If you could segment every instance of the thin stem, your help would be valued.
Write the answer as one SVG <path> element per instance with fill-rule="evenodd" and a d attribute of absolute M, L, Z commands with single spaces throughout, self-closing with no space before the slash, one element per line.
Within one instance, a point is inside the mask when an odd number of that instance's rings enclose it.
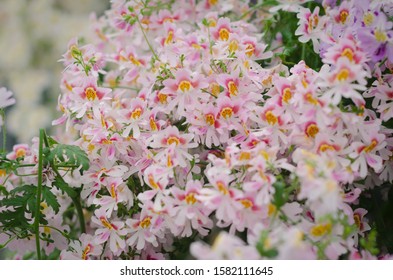
<path fill-rule="evenodd" d="M 301 55 L 301 61 L 302 59 L 305 63 L 306 49 L 306 43 L 304 43 L 302 44 Z"/>
<path fill-rule="evenodd" d="M 1 117 L 3 121 L 3 125 L 4 124 L 2 128 L 3 130 L 3 142 L 2 151 L 5 152 L 6 152 L 6 132 L 7 134 L 5 123 L 5 114 L 4 109 L 1 109 L 0 112 Z"/>
<path fill-rule="evenodd" d="M 148 39 L 146 34 L 140 21 L 137 15 L 136 18 L 136 19 L 141 30 L 143 34 L 145 40 L 148 45 L 148 46 L 154 57 L 157 61 L 161 61 L 160 60 L 156 54 L 153 48 Z"/>
<path fill-rule="evenodd" d="M 71 197 L 72 200 L 78 215 L 78 217 L 80 224 L 81 231 L 82 233 L 86 233 L 85 221 L 81 204 L 78 195 L 78 197 Z M 59 180 L 63 181 L 64 184 L 67 184 L 59 172 L 56 165 L 54 164 L 53 160 L 49 162 L 53 170 L 57 176 Z M 50 148 L 49 147 L 49 142 L 46 135 L 45 131 L 43 129 L 43 138 L 45 142 L 46 147 Z"/>
<path fill-rule="evenodd" d="M 43 169 L 43 148 L 44 134 L 44 130 L 40 128 L 39 142 L 38 163 L 38 181 L 37 186 L 36 205 L 36 209 L 34 225 L 35 232 L 36 244 L 37 257 L 40 261 L 42 259 L 41 256 L 40 238 L 39 235 L 39 225 L 41 210 L 40 203 L 41 205 L 41 200 Z"/>

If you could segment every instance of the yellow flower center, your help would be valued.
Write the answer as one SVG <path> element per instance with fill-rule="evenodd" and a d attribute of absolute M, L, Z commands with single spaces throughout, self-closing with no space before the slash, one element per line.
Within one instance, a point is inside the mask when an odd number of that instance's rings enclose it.
<path fill-rule="evenodd" d="M 238 49 L 238 44 L 237 40 L 232 40 L 230 43 L 228 49 L 229 47 L 229 51 L 233 53 L 234 52 Z"/>
<path fill-rule="evenodd" d="M 26 150 L 22 148 L 20 148 L 16 150 L 16 154 L 15 152 L 17 158 L 25 157 L 26 153 Z"/>
<path fill-rule="evenodd" d="M 243 199 L 239 201 L 241 202 L 240 203 L 244 206 L 243 207 L 247 209 L 253 206 L 253 204 L 251 200 L 247 199 Z"/>
<path fill-rule="evenodd" d="M 368 153 L 370 152 L 377 146 L 378 142 L 376 140 L 372 140 L 371 144 L 368 146 L 364 148 L 364 152 Z"/>
<path fill-rule="evenodd" d="M 375 37 L 378 42 L 382 42 L 382 43 L 386 42 L 388 38 L 385 32 L 378 30 L 376 30 L 374 36 L 375 34 Z"/>
<path fill-rule="evenodd" d="M 250 43 L 246 45 L 246 50 L 245 52 L 248 57 L 251 57 L 254 53 L 254 51 L 255 49 L 253 44 Z"/>
<path fill-rule="evenodd" d="M 6 175 L 6 170 L 4 169 L 0 169 L 0 177 L 5 177 Z"/>
<path fill-rule="evenodd" d="M 228 84 L 227 84 L 230 95 L 236 96 L 238 92 L 238 89 L 234 81 L 229 81 Z"/>
<path fill-rule="evenodd" d="M 172 43 L 173 41 L 173 31 L 169 31 L 168 34 L 167 38 L 165 40 L 164 44 L 167 45 Z"/>
<path fill-rule="evenodd" d="M 329 223 L 325 224 L 322 224 L 316 225 L 311 228 L 311 234 L 316 237 L 319 237 L 324 235 L 330 232 L 331 230 L 331 224 Z"/>
<path fill-rule="evenodd" d="M 220 88 L 219 84 L 215 83 L 212 83 L 210 86 L 210 90 L 213 96 L 214 95 L 216 97 L 218 96 L 220 92 Z"/>
<path fill-rule="evenodd" d="M 265 115 L 266 120 L 270 125 L 274 125 L 278 122 L 278 118 L 272 113 L 272 110 L 271 112 L 270 110 L 266 112 Z"/>
<path fill-rule="evenodd" d="M 348 69 L 343 69 L 337 74 L 336 79 L 341 82 L 347 80 L 349 76 L 349 74 L 350 74 Z"/>
<path fill-rule="evenodd" d="M 150 117 L 150 121 L 149 122 L 151 130 L 154 131 L 158 130 L 157 124 L 156 123 L 153 118 L 154 117 Z"/>
<path fill-rule="evenodd" d="M 358 214 L 354 214 L 353 219 L 354 217 L 354 221 L 356 225 L 358 228 L 359 229 L 361 229 L 361 222 L 360 215 Z"/>
<path fill-rule="evenodd" d="M 227 41 L 229 38 L 230 33 L 228 29 L 226 28 L 221 28 L 219 31 L 219 38 L 224 41 Z"/>
<path fill-rule="evenodd" d="M 102 224 L 102 225 L 111 230 L 112 228 L 113 230 L 113 228 L 112 224 L 108 222 L 106 218 L 102 217 L 101 219 L 100 217 L 100 220 Z"/>
<path fill-rule="evenodd" d="M 186 203 L 192 205 L 196 203 L 197 201 L 197 199 L 195 197 L 195 193 L 191 192 L 192 193 L 187 194 L 185 198 Z"/>
<path fill-rule="evenodd" d="M 134 65 L 139 66 L 141 65 L 140 61 L 139 61 L 131 54 L 129 57 L 129 59 Z"/>
<path fill-rule="evenodd" d="M 343 9 L 340 13 L 340 17 L 339 18 L 341 23 L 343 24 L 345 23 L 347 19 L 349 14 L 348 11 L 344 10 Z"/>
<path fill-rule="evenodd" d="M 308 137 L 315 138 L 315 136 L 319 133 L 319 129 L 317 125 L 313 123 L 311 124 L 309 124 L 306 129 L 306 134 Z"/>
<path fill-rule="evenodd" d="M 91 251 L 91 246 L 89 243 L 84 249 L 82 252 L 82 258 L 83 260 L 87 260 L 87 256 Z"/>
<path fill-rule="evenodd" d="M 243 152 L 245 151 L 241 152 L 239 156 L 239 160 L 250 160 L 251 158 L 251 153 L 249 152 Z"/>
<path fill-rule="evenodd" d="M 233 113 L 233 112 L 232 108 L 228 107 L 224 107 L 221 111 L 220 114 L 223 118 L 227 119 L 231 117 Z"/>
<path fill-rule="evenodd" d="M 116 195 L 115 184 L 112 183 L 110 189 L 110 193 L 112 198 L 116 198 Z"/>
<path fill-rule="evenodd" d="M 324 152 L 329 150 L 334 151 L 335 151 L 335 149 L 332 145 L 326 144 L 321 144 L 319 148 L 319 151 Z"/>
<path fill-rule="evenodd" d="M 158 97 L 159 101 L 161 104 L 165 104 L 168 103 L 167 100 L 167 95 L 162 93 L 158 93 Z"/>
<path fill-rule="evenodd" d="M 352 50 L 353 49 L 347 48 L 346 48 L 342 51 L 341 56 L 343 57 L 347 57 L 349 60 L 350 61 L 352 62 L 353 60 L 354 54 Z"/>
<path fill-rule="evenodd" d="M 206 116 L 205 114 L 205 119 L 206 123 L 210 125 L 210 126 L 214 126 L 215 122 L 215 119 L 213 114 L 207 114 Z"/>
<path fill-rule="evenodd" d="M 290 88 L 288 87 L 283 90 L 282 100 L 283 102 L 288 103 L 291 98 L 292 98 L 292 94 Z"/>
<path fill-rule="evenodd" d="M 148 181 L 151 187 L 153 187 L 155 189 L 159 189 L 159 186 L 154 179 L 154 178 L 152 174 L 149 174 L 148 177 Z"/>
<path fill-rule="evenodd" d="M 151 224 L 151 218 L 149 217 L 147 217 L 140 222 L 140 227 L 143 228 L 148 228 Z"/>
<path fill-rule="evenodd" d="M 219 191 L 225 195 L 227 195 L 229 192 L 227 188 L 225 186 L 223 182 L 219 181 L 218 183 L 217 181 L 217 187 Z"/>
<path fill-rule="evenodd" d="M 183 92 L 189 91 L 190 90 L 192 86 L 190 82 L 186 80 L 184 80 L 180 82 L 178 86 L 178 90 L 181 90 Z"/>
<path fill-rule="evenodd" d="M 89 87 L 85 89 L 85 94 L 86 98 L 90 101 L 94 101 L 97 97 L 96 91 L 93 87 Z"/>
<path fill-rule="evenodd" d="M 270 203 L 268 206 L 268 215 L 270 216 L 276 213 L 277 209 L 275 205 Z"/>
<path fill-rule="evenodd" d="M 318 100 L 313 97 L 311 93 L 307 93 L 305 97 L 306 101 L 308 101 L 310 103 L 314 105 L 318 105 Z"/>
<path fill-rule="evenodd" d="M 180 144 L 180 140 L 179 138 L 175 136 L 172 136 L 168 138 L 167 141 L 167 145 L 171 145 L 171 144 L 175 143 L 176 146 Z"/>
<path fill-rule="evenodd" d="M 217 4 L 218 2 L 218 0 L 208 0 L 208 3 L 213 6 Z"/>
<path fill-rule="evenodd" d="M 142 109 L 140 108 L 136 108 L 131 114 L 131 118 L 135 120 L 135 119 L 139 119 L 142 113 Z"/>
<path fill-rule="evenodd" d="M 370 26 L 373 22 L 374 21 L 374 17 L 372 13 L 369 12 L 365 14 L 363 18 L 363 20 L 366 26 Z"/>

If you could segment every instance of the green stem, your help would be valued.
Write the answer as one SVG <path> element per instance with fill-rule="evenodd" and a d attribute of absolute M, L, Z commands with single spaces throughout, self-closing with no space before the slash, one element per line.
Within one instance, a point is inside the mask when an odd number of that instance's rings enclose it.
<path fill-rule="evenodd" d="M 302 44 L 301 55 L 301 61 L 302 59 L 305 63 L 306 49 L 306 43 L 304 43 Z"/>
<path fill-rule="evenodd" d="M 136 18 L 136 19 L 141 30 L 143 34 L 145 40 L 148 45 L 148 46 L 154 57 L 157 61 L 161 61 L 160 60 L 156 54 L 153 48 L 148 39 L 146 34 L 140 21 L 137 15 Z"/>
<path fill-rule="evenodd" d="M 2 128 L 3 130 L 3 142 L 2 151 L 5 152 L 6 152 L 6 134 L 7 130 L 6 132 L 5 119 L 5 114 L 4 109 L 1 109 L 0 112 L 1 118 L 2 116 L 3 124 L 4 124 Z"/>
<path fill-rule="evenodd" d="M 85 221 L 83 211 L 79 198 L 79 196 L 75 197 L 71 197 L 72 200 L 78 215 L 78 217 L 80 224 L 81 231 L 82 233 L 86 233 Z M 59 180 L 63 181 L 64 184 L 67 184 L 64 180 L 57 168 L 59 166 L 56 166 L 53 161 L 50 161 L 50 166 L 51 164 L 52 169 L 55 173 L 59 179 Z M 49 148 L 49 142 L 46 134 L 44 130 L 43 132 L 43 138 L 45 142 L 46 147 Z"/>
<path fill-rule="evenodd" d="M 44 130 L 40 128 L 39 142 L 38 163 L 38 181 L 37 185 L 36 204 L 36 210 L 34 224 L 36 243 L 37 258 L 40 260 L 42 259 L 41 256 L 40 237 L 39 236 L 40 232 L 39 231 L 39 226 L 41 210 L 41 200 L 43 169 L 43 148 L 44 134 Z"/>

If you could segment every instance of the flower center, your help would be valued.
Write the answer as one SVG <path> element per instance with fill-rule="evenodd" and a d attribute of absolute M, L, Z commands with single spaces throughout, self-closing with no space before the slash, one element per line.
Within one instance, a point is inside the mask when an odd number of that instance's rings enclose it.
<path fill-rule="evenodd" d="M 100 220 L 102 224 L 102 225 L 111 230 L 112 228 L 113 230 L 113 227 L 111 223 L 109 223 L 105 217 L 101 217 L 103 218 L 100 218 Z"/>
<path fill-rule="evenodd" d="M 189 81 L 185 80 L 184 80 L 180 82 L 178 86 L 178 90 L 181 90 L 183 92 L 189 91 L 191 88 L 191 83 Z"/>
<path fill-rule="evenodd" d="M 248 57 L 251 57 L 254 53 L 255 48 L 253 44 L 249 43 L 246 46 L 246 50 L 245 52 Z"/>
<path fill-rule="evenodd" d="M 141 115 L 142 111 L 142 109 L 140 108 L 136 108 L 131 114 L 131 118 L 135 120 L 135 119 L 139 119 Z"/>
<path fill-rule="evenodd" d="M 212 83 L 210 86 L 210 90 L 213 96 L 214 95 L 216 97 L 218 96 L 220 92 L 220 88 L 219 84 L 215 83 Z"/>
<path fill-rule="evenodd" d="M 315 225 L 315 226 L 311 228 L 311 234 L 316 237 L 318 237 L 322 236 L 331 231 L 331 224 L 329 223 L 325 224 L 323 224 Z"/>
<path fill-rule="evenodd" d="M 115 184 L 112 183 L 110 189 L 110 193 L 112 198 L 116 198 L 116 195 Z"/>
<path fill-rule="evenodd" d="M 205 119 L 206 123 L 210 125 L 210 126 L 214 126 L 215 122 L 215 119 L 213 114 L 207 114 L 206 116 L 205 114 Z"/>
<path fill-rule="evenodd" d="M 344 24 L 345 23 L 347 19 L 349 14 L 347 10 L 342 10 L 340 13 L 339 19 L 342 24 Z"/>
<path fill-rule="evenodd" d="M 228 107 L 224 107 L 221 111 L 220 114 L 223 118 L 227 119 L 231 117 L 233 113 L 233 112 L 232 108 Z"/>
<path fill-rule="evenodd" d="M 84 249 L 82 252 L 82 258 L 83 260 L 87 260 L 87 256 L 91 251 L 91 246 L 89 243 Z"/>
<path fill-rule="evenodd" d="M 151 218 L 149 217 L 147 217 L 140 222 L 140 227 L 146 229 L 144 228 L 148 228 L 151 224 Z"/>
<path fill-rule="evenodd" d="M 266 121 L 271 125 L 275 125 L 277 123 L 278 119 L 272 112 L 273 111 L 268 110 L 270 111 L 268 111 L 265 113 Z"/>
<path fill-rule="evenodd" d="M 245 208 L 247 209 L 253 206 L 253 204 L 251 200 L 247 199 L 244 199 L 240 200 L 240 202 L 244 207 Z"/>
<path fill-rule="evenodd" d="M 26 150 L 24 149 L 20 148 L 16 150 L 16 154 L 15 152 L 17 158 L 25 157 L 26 153 Z"/>
<path fill-rule="evenodd" d="M 292 98 L 292 94 L 290 88 L 288 87 L 283 90 L 282 100 L 283 102 L 288 103 L 291 98 Z"/>
<path fill-rule="evenodd" d="M 229 50 L 231 53 L 235 52 L 238 48 L 238 44 L 237 40 L 232 40 L 229 45 Z"/>
<path fill-rule="evenodd" d="M 346 48 L 342 51 L 341 56 L 343 57 L 347 57 L 352 63 L 354 55 L 354 54 L 352 50 L 353 49 L 347 48 Z"/>
<path fill-rule="evenodd" d="M 217 187 L 220 192 L 225 195 L 227 195 L 229 192 L 227 188 L 225 186 L 223 182 L 219 181 L 218 183 L 217 181 Z"/>
<path fill-rule="evenodd" d="M 148 181 L 151 187 L 153 187 L 155 189 L 159 189 L 159 186 L 154 179 L 154 178 L 152 174 L 149 174 L 148 177 Z"/>
<path fill-rule="evenodd" d="M 358 228 L 359 229 L 361 229 L 361 222 L 360 215 L 358 214 L 354 214 L 353 219 L 354 217 L 354 221 L 356 225 Z"/>
<path fill-rule="evenodd" d="M 375 33 L 375 38 L 378 42 L 382 42 L 383 43 L 387 41 L 387 36 L 385 32 L 378 30 L 376 30 Z"/>
<path fill-rule="evenodd" d="M 168 34 L 167 39 L 166 37 L 164 44 L 165 42 L 165 45 L 171 44 L 173 41 L 173 31 L 169 31 Z"/>
<path fill-rule="evenodd" d="M 192 193 L 187 194 L 185 198 L 186 203 L 192 205 L 196 203 L 197 201 L 197 199 L 195 197 L 195 193 L 191 192 Z"/>
<path fill-rule="evenodd" d="M 310 124 L 309 124 L 306 129 L 306 134 L 308 137 L 315 138 L 315 136 L 319 133 L 319 129 L 317 125 L 314 123 Z"/>
<path fill-rule="evenodd" d="M 372 140 L 371 144 L 368 146 L 364 148 L 364 152 L 368 153 L 370 152 L 377 146 L 378 142 L 376 140 Z"/>
<path fill-rule="evenodd" d="M 162 104 L 166 104 L 167 102 L 167 95 L 162 93 L 158 93 L 158 98 L 160 103 Z"/>
<path fill-rule="evenodd" d="M 251 153 L 249 152 L 244 152 L 244 151 L 240 153 L 239 160 L 250 160 L 251 158 Z"/>
<path fill-rule="evenodd" d="M 139 61 L 131 54 L 129 57 L 129 59 L 134 65 L 139 66 L 141 65 L 140 61 Z"/>
<path fill-rule="evenodd" d="M 151 130 L 154 131 L 158 130 L 157 124 L 156 123 L 153 118 L 154 117 L 150 117 L 150 121 L 149 122 Z"/>
<path fill-rule="evenodd" d="M 373 22 L 374 21 L 374 17 L 372 13 L 369 12 L 365 14 L 363 18 L 363 20 L 366 26 L 370 26 Z"/>
<path fill-rule="evenodd" d="M 347 80 L 349 76 L 350 73 L 349 73 L 348 69 L 343 69 L 337 74 L 336 79 L 341 82 Z"/>
<path fill-rule="evenodd" d="M 6 170 L 4 169 L 0 169 L 0 177 L 5 177 L 6 175 Z"/>
<path fill-rule="evenodd" d="M 219 38 L 224 41 L 227 41 L 229 38 L 230 33 L 228 29 L 226 28 L 221 28 L 219 31 Z"/>
<path fill-rule="evenodd" d="M 230 95 L 236 96 L 238 92 L 237 86 L 236 85 L 234 81 L 229 81 L 228 84 L 227 84 Z"/>
<path fill-rule="evenodd" d="M 94 101 L 97 97 L 96 91 L 93 87 L 89 87 L 85 89 L 85 94 L 86 98 L 90 101 Z"/>
<path fill-rule="evenodd" d="M 319 148 L 319 151 L 324 152 L 329 150 L 334 151 L 335 151 L 335 149 L 332 145 L 326 144 L 321 144 Z"/>
<path fill-rule="evenodd" d="M 176 146 L 180 144 L 180 140 L 179 138 L 175 136 L 172 136 L 168 138 L 167 141 L 167 145 L 171 145 L 171 144 L 175 143 Z"/>

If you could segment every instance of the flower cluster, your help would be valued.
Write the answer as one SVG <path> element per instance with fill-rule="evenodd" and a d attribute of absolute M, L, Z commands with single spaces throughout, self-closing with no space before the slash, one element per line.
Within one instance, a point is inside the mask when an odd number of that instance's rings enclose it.
<path fill-rule="evenodd" d="M 83 171 L 63 172 L 64 180 L 75 190 L 79 190 L 86 211 L 87 231 L 67 246 L 62 235 L 44 247 L 49 254 L 55 247 L 61 250 L 61 258 L 94 259 L 100 258 L 157 259 L 176 257 L 176 246 L 186 244 L 195 258 L 261 259 L 372 258 L 372 250 L 358 241 L 370 231 L 365 209 L 359 206 L 359 197 L 366 190 L 393 180 L 392 156 L 393 146 L 392 130 L 385 125 L 393 116 L 392 81 L 393 50 L 392 25 L 387 11 L 393 5 L 376 1 L 341 1 L 340 5 L 326 1 L 312 11 L 306 7 L 305 1 L 282 1 L 269 11 L 279 13 L 282 9 L 297 14 L 299 26 L 295 33 L 303 44 L 311 41 L 323 64 L 320 70 L 309 68 L 303 60 L 290 68 L 279 62 L 263 39 L 253 11 L 260 6 L 244 1 L 132 1 L 116 0 L 106 15 L 95 22 L 96 42 L 85 45 L 73 39 L 62 59 L 65 66 L 62 79 L 59 106 L 62 116 L 54 121 L 55 125 L 65 124 L 67 133 L 75 132 L 78 136 L 74 143 L 88 155 L 90 167 Z M 42 229 L 50 232 L 54 227 L 69 230 L 63 217 L 67 217 L 69 199 L 52 189 L 63 200 L 59 212 L 44 205 L 43 213 L 51 223 Z M 37 173 L 37 146 L 37 142 L 32 148 L 16 146 L 9 158 L 22 158 L 24 163 L 33 165 L 24 169 L 26 174 Z M 220 233 L 212 247 L 195 240 L 219 229 L 228 229 Z M 44 178 L 47 185 L 55 180 L 56 174 L 48 167 Z M 21 242 L 34 243 L 30 241 L 13 240 L 10 244 L 22 254 Z M 6 186 L 11 191 L 17 177 L 13 175 Z M 279 35 L 274 43 L 280 48 Z M 236 233 L 245 233 L 241 240 Z"/>

